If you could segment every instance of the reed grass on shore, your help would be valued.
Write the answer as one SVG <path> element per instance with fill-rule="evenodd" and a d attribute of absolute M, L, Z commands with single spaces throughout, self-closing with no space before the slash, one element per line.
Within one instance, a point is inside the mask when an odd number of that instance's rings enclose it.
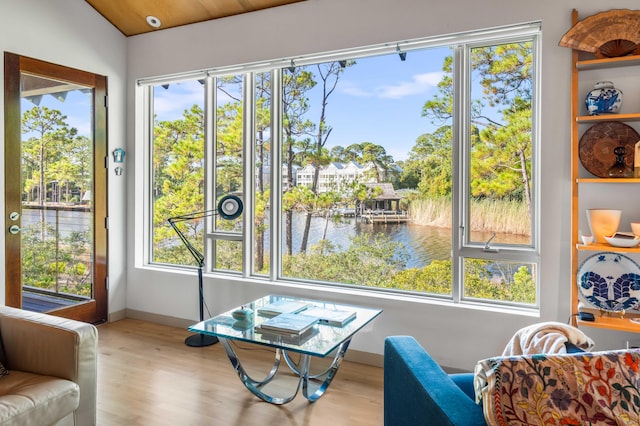
<path fill-rule="evenodd" d="M 472 231 L 504 233 L 522 235 L 530 235 L 530 218 L 526 203 L 514 201 L 490 200 L 471 200 L 471 211 L 470 226 Z M 409 206 L 409 215 L 415 224 L 436 227 L 450 228 L 452 219 L 452 207 L 451 200 L 446 198 L 439 198 L 435 199 L 426 199 L 412 200 Z"/>

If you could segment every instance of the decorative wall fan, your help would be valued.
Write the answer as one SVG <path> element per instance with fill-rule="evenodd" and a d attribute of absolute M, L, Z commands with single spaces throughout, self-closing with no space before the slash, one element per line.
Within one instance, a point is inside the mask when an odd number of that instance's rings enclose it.
<path fill-rule="evenodd" d="M 588 17 L 578 22 L 568 31 L 564 34 L 559 43 L 560 46 L 567 47 L 578 50 L 593 53 L 598 57 L 617 57 L 632 54 L 640 54 L 640 10 L 617 9 L 599 13 Z"/>

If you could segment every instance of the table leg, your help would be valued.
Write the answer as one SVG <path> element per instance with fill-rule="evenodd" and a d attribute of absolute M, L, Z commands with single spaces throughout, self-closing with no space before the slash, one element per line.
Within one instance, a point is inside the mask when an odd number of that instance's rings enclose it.
<path fill-rule="evenodd" d="M 258 381 L 251 378 L 244 369 L 235 351 L 228 340 L 220 337 L 220 341 L 225 350 L 230 361 L 242 383 L 256 396 L 264 401 L 274 404 L 285 404 L 294 399 L 301 387 L 303 394 L 310 402 L 314 402 L 323 395 L 335 376 L 347 350 L 351 339 L 344 342 L 337 349 L 336 354 L 330 366 L 324 372 L 310 376 L 310 368 L 311 356 L 306 354 L 302 354 L 299 368 L 292 362 L 286 350 L 276 349 L 274 365 L 265 379 Z M 288 366 L 299 378 L 298 384 L 291 396 L 280 398 L 268 395 L 259 389 L 265 385 L 273 379 L 279 368 L 281 357 L 281 352 L 284 357 L 285 361 Z M 323 382 L 315 387 L 313 382 L 319 379 Z"/>
<path fill-rule="evenodd" d="M 274 365 L 266 378 L 260 381 L 252 379 L 247 373 L 243 367 L 235 351 L 231 345 L 228 339 L 220 338 L 219 339 L 233 367 L 244 386 L 256 396 L 264 401 L 274 404 L 285 404 L 294 399 L 297 394 L 300 387 L 300 382 L 291 396 L 282 398 L 271 396 L 261 391 L 260 388 L 270 382 L 275 376 L 278 370 L 280 363 L 280 359 L 281 349 L 276 349 Z"/>
<path fill-rule="evenodd" d="M 312 375 L 309 374 L 310 360 L 310 355 L 303 355 L 302 360 L 301 382 L 302 381 L 303 394 L 310 402 L 314 402 L 322 396 L 331 383 L 338 370 L 350 343 L 350 339 L 341 344 L 338 348 L 335 356 L 329 368 L 320 374 Z M 315 386 L 311 386 L 313 380 L 321 379 L 324 378 L 321 384 Z M 285 351 L 285 360 L 289 359 Z M 289 362 L 287 363 L 291 369 Z"/>

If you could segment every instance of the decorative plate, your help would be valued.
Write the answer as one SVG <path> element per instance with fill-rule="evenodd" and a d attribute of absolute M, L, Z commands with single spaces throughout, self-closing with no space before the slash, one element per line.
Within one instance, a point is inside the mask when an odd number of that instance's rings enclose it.
<path fill-rule="evenodd" d="M 578 289 L 586 301 L 599 309 L 607 311 L 621 311 L 636 308 L 640 302 L 640 266 L 630 258 L 620 253 L 606 252 L 600 252 L 586 259 L 579 268 L 577 276 Z"/>
<path fill-rule="evenodd" d="M 632 171 L 634 167 L 634 159 L 635 143 L 640 140 L 640 135 L 631 127 L 623 123 L 615 121 L 604 121 L 590 127 L 582 136 L 579 142 L 579 157 L 581 162 L 587 171 L 598 177 L 608 177 L 608 170 L 616 163 L 616 156 L 613 151 L 617 146 L 622 146 L 626 149 L 625 158 L 625 163 Z"/>

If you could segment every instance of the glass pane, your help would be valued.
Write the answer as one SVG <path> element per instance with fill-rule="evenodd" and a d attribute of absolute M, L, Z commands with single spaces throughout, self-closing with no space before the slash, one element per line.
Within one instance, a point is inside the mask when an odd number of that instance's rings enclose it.
<path fill-rule="evenodd" d="M 28 310 L 45 311 L 91 299 L 93 295 L 93 238 L 92 227 L 94 210 L 91 195 L 93 184 L 93 89 L 23 73 L 21 77 L 22 144 L 21 151 L 22 217 L 16 217 L 16 223 L 21 223 L 21 238 L 23 307 Z"/>
<path fill-rule="evenodd" d="M 242 180 L 243 176 L 243 164 L 242 160 L 243 144 L 243 104 L 242 100 L 243 92 L 243 85 L 242 76 L 230 76 L 216 79 L 216 129 L 215 152 L 216 157 L 215 170 L 215 189 L 216 201 L 227 195 L 243 196 Z M 218 217 L 216 221 L 215 230 L 228 230 L 230 225 L 228 220 Z M 234 221 L 241 227 L 241 216 Z"/>
<path fill-rule="evenodd" d="M 242 271 L 242 241 L 215 240 L 213 241 L 215 257 L 215 269 L 223 271 L 240 272 Z"/>
<path fill-rule="evenodd" d="M 256 96 L 255 103 L 256 117 L 255 158 L 256 182 L 254 198 L 254 212 L 253 212 L 255 232 L 254 255 L 254 268 L 253 273 L 265 275 L 269 273 L 270 262 L 269 255 L 269 222 L 268 218 L 269 212 L 270 181 L 271 177 L 271 118 L 271 73 L 256 73 Z"/>
<path fill-rule="evenodd" d="M 463 262 L 464 266 L 464 297 L 528 304 L 536 304 L 537 299 L 536 286 L 536 273 L 535 264 L 531 263 L 511 262 L 507 261 L 465 258 Z"/>
<path fill-rule="evenodd" d="M 152 152 L 152 178 L 153 240 L 152 261 L 156 262 L 183 265 L 193 265 L 198 263 L 187 249 L 167 221 L 170 218 L 204 211 L 204 85 L 197 80 L 158 86 L 153 87 L 153 100 L 154 122 Z M 203 246 L 204 217 L 199 218 L 179 224 L 179 228 L 188 240 L 202 254 Z"/>
<path fill-rule="evenodd" d="M 242 75 L 221 77 L 216 79 L 215 109 L 216 113 L 215 154 L 215 165 L 214 178 L 215 196 L 218 201 L 227 195 L 231 195 L 243 198 L 243 124 L 244 113 L 243 102 L 243 79 Z M 214 241 L 215 269 L 234 271 L 242 271 L 242 241 Z M 235 233 L 241 236 L 243 215 L 241 215 L 234 219 L 229 220 L 216 215 L 214 230 L 218 232 Z"/>
<path fill-rule="evenodd" d="M 531 210 L 533 189 L 531 175 L 532 145 L 532 89 L 533 85 L 532 46 L 529 42 L 475 48 L 471 50 L 471 131 L 469 177 L 469 242 L 484 243 L 495 234 L 492 243 L 531 245 Z"/>
<path fill-rule="evenodd" d="M 289 277 L 451 295 L 451 117 L 440 114 L 450 102 L 451 84 L 450 48 L 411 51 L 404 62 L 395 54 L 345 61 L 339 61 L 283 70 L 283 224 L 283 275 Z M 436 107 L 438 114 L 431 114 L 431 109 Z"/>

